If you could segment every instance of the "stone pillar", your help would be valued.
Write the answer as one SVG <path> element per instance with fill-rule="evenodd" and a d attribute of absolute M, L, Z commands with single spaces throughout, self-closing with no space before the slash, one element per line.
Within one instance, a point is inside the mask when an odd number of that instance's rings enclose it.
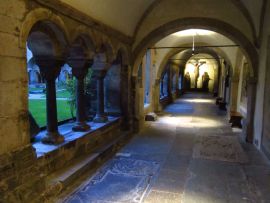
<path fill-rule="evenodd" d="M 161 88 L 160 86 L 161 90 L 160 93 L 162 96 L 163 98 L 164 94 L 164 90 L 163 92 L 164 87 L 163 78 L 161 80 Z"/>
<path fill-rule="evenodd" d="M 94 119 L 94 122 L 99 123 L 104 123 L 108 121 L 108 119 L 106 115 L 105 116 L 104 107 L 104 79 L 106 74 L 106 70 L 94 70 L 94 77 L 96 78 L 97 82 L 97 111 L 96 115 Z"/>
<path fill-rule="evenodd" d="M 121 80 L 120 84 L 121 98 L 121 113 L 123 117 L 123 122 L 122 126 L 123 130 L 130 130 L 131 125 L 131 111 L 130 107 L 131 93 L 131 88 L 130 73 L 131 75 L 130 69 L 128 65 L 122 65 L 121 70 Z"/>
<path fill-rule="evenodd" d="M 132 76 L 131 79 L 131 97 L 132 111 L 131 109 L 132 122 L 133 132 L 139 132 L 140 126 L 140 108 L 138 100 L 139 100 L 139 93 L 140 85 L 141 81 L 136 76 Z"/>
<path fill-rule="evenodd" d="M 42 75 L 44 76 L 46 84 L 46 99 L 47 127 L 47 131 L 46 136 L 42 138 L 42 142 L 48 144 L 59 144 L 65 141 L 63 136 L 59 134 L 58 129 L 57 111 L 56 98 L 56 94 L 55 81 L 57 77 L 60 73 L 61 68 L 64 63 L 64 61 L 55 57 L 34 57 L 36 63 L 39 67 Z"/>
<path fill-rule="evenodd" d="M 153 111 L 155 112 L 159 112 L 160 110 L 159 106 L 161 93 L 161 86 L 160 88 L 161 81 L 160 79 L 156 79 L 155 82 L 154 86 L 155 88 L 154 87 L 153 102 Z"/>
<path fill-rule="evenodd" d="M 69 59 L 69 64 L 72 68 L 72 73 L 76 78 L 76 122 L 72 129 L 74 131 L 82 132 L 86 131 L 90 129 L 90 126 L 86 123 L 87 119 L 86 120 L 85 105 L 85 95 L 84 80 L 88 72 L 88 68 L 89 68 L 92 62 L 93 61 L 82 59 Z"/>
<path fill-rule="evenodd" d="M 227 75 L 224 82 L 224 87 L 223 96 L 223 100 L 219 102 L 219 108 L 222 110 L 227 111 L 227 103 L 228 105 L 227 100 L 227 91 L 230 84 L 229 85 L 230 81 L 229 75 Z"/>
<path fill-rule="evenodd" d="M 255 78 L 249 78 L 247 86 L 247 115 L 245 123 L 246 123 L 246 128 L 245 126 L 246 132 L 246 141 L 250 143 L 254 142 L 253 141 L 254 135 L 253 136 L 254 124 L 255 104 L 256 100 L 256 91 L 257 79 Z"/>
<path fill-rule="evenodd" d="M 171 68 L 171 66 L 168 70 L 168 76 L 167 85 L 168 83 L 167 88 L 168 94 L 169 102 L 170 104 L 173 100 L 172 95 L 172 76 L 171 71 L 172 73 Z"/>
<path fill-rule="evenodd" d="M 231 88 L 232 86 L 231 91 L 232 89 L 231 94 L 231 103 L 230 110 L 236 112 L 237 112 L 238 95 L 239 79 L 239 75 L 235 75 L 237 76 L 233 76 L 231 80 Z"/>

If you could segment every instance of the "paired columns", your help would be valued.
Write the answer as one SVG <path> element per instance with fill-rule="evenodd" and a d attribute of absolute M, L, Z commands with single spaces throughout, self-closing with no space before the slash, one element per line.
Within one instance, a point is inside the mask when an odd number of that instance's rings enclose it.
<path fill-rule="evenodd" d="M 48 144 L 59 144 L 64 142 L 64 136 L 59 133 L 58 128 L 57 110 L 56 97 L 56 79 L 60 73 L 61 69 L 65 62 L 63 59 L 55 57 L 35 57 L 36 64 L 40 67 L 41 74 L 44 76 L 46 84 L 46 91 L 47 125 L 47 131 L 46 136 L 42 138 L 42 142 Z M 87 60 L 80 58 L 69 58 L 68 63 L 72 68 L 72 73 L 76 78 L 76 122 L 72 129 L 75 131 L 86 131 L 90 129 L 90 127 L 87 123 L 86 115 L 85 110 L 85 93 L 84 80 L 88 72 L 88 68 L 91 66 L 92 62 L 91 60 Z M 97 83 L 97 110 L 96 115 L 93 121 L 97 123 L 103 123 L 108 121 L 108 117 L 106 115 L 104 111 L 104 79 L 106 75 L 107 69 L 103 68 L 104 69 L 94 69 L 93 73 Z M 124 103 L 128 103 L 126 100 Z M 126 112 L 126 116 L 129 114 Z"/>
<path fill-rule="evenodd" d="M 65 60 L 54 57 L 35 57 L 36 64 L 40 67 L 41 74 L 44 76 L 46 84 L 46 99 L 47 127 L 47 131 L 46 136 L 42 138 L 42 142 L 46 144 L 59 144 L 64 142 L 64 136 L 59 133 L 58 128 L 57 110 L 56 97 L 56 88 L 55 81 L 59 74 L 64 63 Z M 91 61 L 84 60 L 80 59 L 81 60 L 73 59 L 68 62 L 72 67 L 72 74 L 77 78 L 76 85 L 76 104 L 77 108 L 76 117 L 76 124 L 71 128 L 75 131 L 86 131 L 90 129 L 90 126 L 86 122 L 85 108 L 84 97 L 85 97 L 84 92 L 84 79 L 87 74 L 89 68 L 91 63 Z"/>
<path fill-rule="evenodd" d="M 100 70 L 94 70 L 94 76 L 97 82 L 97 110 L 96 115 L 93 121 L 97 123 L 103 123 L 108 121 L 108 117 L 105 115 L 104 108 L 104 79 L 106 75 L 106 70 L 104 69 Z"/>
<path fill-rule="evenodd" d="M 76 80 L 76 122 L 72 129 L 74 131 L 78 131 L 83 132 L 91 129 L 87 122 L 85 110 L 85 95 L 84 80 L 88 72 L 89 67 L 91 66 L 92 62 L 91 60 L 80 59 L 76 59 L 72 58 L 68 60 L 69 65 L 72 67 L 72 74 L 75 76 Z"/>
<path fill-rule="evenodd" d="M 57 109 L 56 98 L 56 94 L 55 81 L 57 77 L 60 73 L 61 68 L 64 63 L 64 61 L 65 60 L 54 57 L 35 57 L 36 64 L 40 67 L 41 74 L 44 76 L 46 84 L 46 106 L 47 112 L 47 131 L 46 136 L 42 138 L 42 142 L 48 144 L 59 144 L 63 142 L 64 142 L 64 138 L 58 131 Z"/>

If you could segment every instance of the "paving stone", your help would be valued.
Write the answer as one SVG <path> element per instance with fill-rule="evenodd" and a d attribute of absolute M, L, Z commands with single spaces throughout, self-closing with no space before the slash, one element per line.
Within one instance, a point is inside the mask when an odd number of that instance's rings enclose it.
<path fill-rule="evenodd" d="M 225 162 L 209 160 L 192 159 L 190 166 L 190 170 L 193 174 L 201 176 L 207 179 L 215 178 L 219 179 L 228 180 L 226 179 L 237 180 L 245 180 L 246 178 L 244 171 L 243 171 L 241 166 L 242 165 Z"/>
<path fill-rule="evenodd" d="M 164 169 L 169 169 L 174 170 L 179 172 L 184 171 L 186 171 L 189 166 L 190 162 L 191 156 L 185 156 L 177 154 L 169 154 L 167 157 L 165 162 L 163 166 Z"/>
<path fill-rule="evenodd" d="M 168 192 L 160 191 L 158 191 L 152 190 L 145 200 L 144 202 L 147 203 L 181 203 L 181 194 Z"/>
<path fill-rule="evenodd" d="M 238 141 L 236 137 L 232 136 L 199 136 L 196 141 L 193 152 L 193 158 L 197 158 L 208 159 L 224 161 L 241 163 L 245 163 L 248 162 L 247 156 L 246 155 Z"/>
<path fill-rule="evenodd" d="M 241 135 L 232 131 L 224 112 L 219 112 L 218 108 L 214 107 L 214 100 L 209 99 L 209 95 L 199 95 L 200 99 L 195 99 L 193 94 L 188 94 L 182 99 L 176 100 L 176 103 L 165 109 L 165 113 L 161 114 L 157 121 L 146 125 L 145 129 L 134 137 L 121 151 L 119 157 L 121 154 L 132 160 L 156 162 L 160 165 L 160 170 L 154 174 L 153 179 L 146 192 L 146 196 L 143 202 L 150 203 L 222 203 L 247 203 L 270 202 L 270 169 L 268 160 L 263 157 L 254 147 L 244 142 L 239 139 Z M 204 157 L 192 157 L 193 152 L 199 137 L 214 137 L 221 138 L 222 142 L 228 142 L 231 138 L 237 146 L 236 151 L 246 154 L 249 158 L 249 162 L 241 163 L 241 159 L 235 159 L 234 162 L 224 161 L 217 159 L 211 160 Z M 137 187 L 123 180 L 119 182 L 119 186 L 124 190 L 126 186 L 131 189 Z M 112 194 L 114 198 L 113 201 L 118 203 L 123 202 L 120 197 L 116 199 L 117 192 Z M 115 179 L 107 180 L 107 185 L 109 185 L 122 178 L 122 176 Z M 78 202 L 75 196 L 71 202 Z M 99 191 L 97 186 L 93 191 Z M 204 146 L 203 150 L 210 146 Z"/>

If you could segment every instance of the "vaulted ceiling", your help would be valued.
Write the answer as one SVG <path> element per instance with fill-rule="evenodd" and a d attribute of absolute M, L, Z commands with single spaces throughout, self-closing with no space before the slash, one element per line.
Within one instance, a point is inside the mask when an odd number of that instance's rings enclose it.
<path fill-rule="evenodd" d="M 191 56 L 191 51 L 190 53 L 191 48 L 179 48 L 182 47 L 193 47 L 193 35 L 194 38 L 195 53 L 214 53 L 219 57 L 224 58 L 228 63 L 234 67 L 236 63 L 237 58 L 237 53 L 240 51 L 238 47 L 222 47 L 222 45 L 235 45 L 235 43 L 225 36 L 215 32 L 205 30 L 193 29 L 189 29 L 191 30 L 186 30 L 171 34 L 159 41 L 153 46 L 157 48 L 160 47 L 167 47 L 165 48 L 156 49 L 155 54 L 156 52 L 156 57 L 155 62 L 156 66 L 162 69 L 169 59 L 173 58 L 184 59 Z M 183 60 L 175 62 L 182 66 L 187 62 Z M 195 48 L 199 46 L 221 46 L 219 47 Z M 169 48 L 173 46 L 175 48 Z M 157 71 L 160 73 L 161 71 Z"/>
<path fill-rule="evenodd" d="M 160 12 L 154 9 L 161 9 L 161 13 L 168 16 L 172 15 L 168 9 L 168 3 L 177 3 L 176 8 L 180 3 L 183 10 L 180 9 L 179 12 L 185 12 L 190 8 L 191 10 L 199 6 L 204 5 L 206 9 L 205 11 L 211 13 L 213 12 L 211 4 L 215 4 L 220 5 L 220 9 L 223 10 L 228 9 L 223 5 L 225 5 L 222 0 L 217 1 L 215 0 L 211 1 L 207 0 L 192 0 L 188 1 L 188 5 L 186 0 L 179 0 L 175 1 L 169 0 L 60 0 L 63 2 L 74 8 L 95 19 L 129 36 L 134 36 L 142 23 L 147 18 L 147 14 L 152 16 Z M 226 1 L 239 9 L 239 11 L 254 27 L 258 32 L 259 28 L 261 15 L 261 11 L 263 4 L 263 0 L 224 0 Z M 159 8 L 158 7 L 159 5 L 163 5 Z M 161 16 L 155 16 L 158 18 Z M 142 29 L 146 29 L 143 26 Z"/>
<path fill-rule="evenodd" d="M 155 0 L 60 0 L 63 2 L 68 4 L 76 9 L 101 22 L 127 35 L 132 36 L 138 23 L 146 10 Z"/>
<path fill-rule="evenodd" d="M 184 30 L 186 31 L 181 31 L 170 35 L 164 38 L 157 43 L 156 42 L 155 47 L 167 47 L 188 46 L 192 46 L 193 42 L 193 37 L 192 37 L 194 34 L 194 40 L 195 52 L 196 50 L 196 46 L 204 45 L 211 46 L 233 45 L 235 45 L 235 43 L 226 37 L 218 33 L 210 31 L 202 30 Z M 234 61 L 233 57 L 235 57 L 235 53 L 238 48 L 239 47 L 216 47 L 219 49 L 223 50 L 224 54 L 233 61 Z M 160 58 L 163 58 L 174 49 L 159 49 L 157 50 L 160 56 Z"/>

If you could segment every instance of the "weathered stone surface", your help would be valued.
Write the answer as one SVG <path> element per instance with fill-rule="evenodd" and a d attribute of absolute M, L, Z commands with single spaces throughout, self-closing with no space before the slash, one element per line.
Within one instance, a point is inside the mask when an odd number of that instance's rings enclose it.
<path fill-rule="evenodd" d="M 181 203 L 181 194 L 177 193 L 168 192 L 152 190 L 145 200 L 144 202 L 147 203 Z"/>
<path fill-rule="evenodd" d="M 0 32 L 8 33 L 11 34 L 15 35 L 19 35 L 21 23 L 21 21 L 19 21 L 19 20 L 8 16 L 2 15 L 0 13 L 0 23 L 1 21 L 0 28 Z"/>
<path fill-rule="evenodd" d="M 0 147 L 0 154 L 4 153 L 4 152 L 13 150 L 22 146 L 23 145 L 27 144 L 26 143 L 25 137 L 20 134 L 19 131 L 18 122 L 16 122 L 16 119 L 18 118 L 9 117 L 11 118 L 1 118 L 0 116 L 0 123 L 1 121 L 0 130 L 0 137 L 3 143 L 6 143 Z"/>
<path fill-rule="evenodd" d="M 1 63 L 0 64 L 0 81 L 17 81 L 21 80 L 26 81 L 28 80 L 27 70 L 26 63 L 26 58 L 18 58 L 12 57 L 0 56 Z M 27 85 L 26 83 L 25 85 Z"/>
<path fill-rule="evenodd" d="M 16 57 L 20 58 L 24 58 L 26 54 L 26 53 L 25 49 L 23 49 L 19 48 L 19 37 L 11 34 L 5 33 L 0 32 L 0 39 L 1 37 L 0 46 L 0 50 L 1 56 Z"/>
<path fill-rule="evenodd" d="M 7 16 L 9 16 L 13 18 L 22 19 L 24 17 L 26 10 L 26 1 L 22 0 L 11 0 L 7 2 L 3 1 L 1 1 L 0 4 L 0 14 Z"/>
<path fill-rule="evenodd" d="M 27 91 L 26 87 L 27 83 L 26 81 L 12 81 L 8 82 L 0 82 L 0 94 L 5 96 L 1 96 L 0 101 L 0 106 L 1 110 L 0 113 L 0 117 L 19 117 L 22 112 L 27 112 L 27 102 L 28 104 L 27 97 Z"/>
<path fill-rule="evenodd" d="M 233 136 L 222 136 L 224 137 L 218 136 L 199 136 L 197 140 L 194 149 L 193 154 L 193 158 L 199 158 L 216 160 L 223 161 L 242 163 L 246 163 L 248 161 L 247 157 L 242 148 L 237 138 Z"/>

